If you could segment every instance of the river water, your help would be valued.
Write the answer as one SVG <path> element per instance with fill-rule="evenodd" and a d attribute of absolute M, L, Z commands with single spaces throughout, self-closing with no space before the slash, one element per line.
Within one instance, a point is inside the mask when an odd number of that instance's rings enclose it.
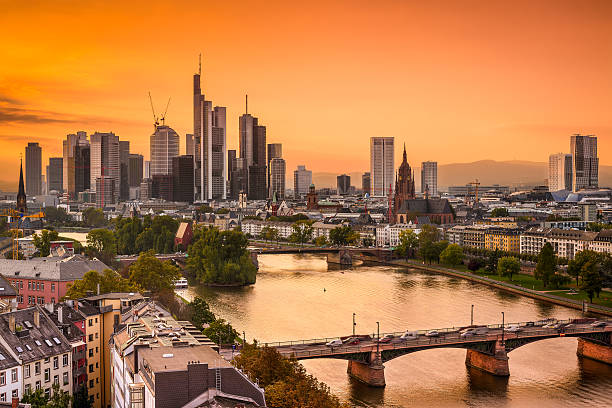
<path fill-rule="evenodd" d="M 552 317 L 562 319 L 581 316 L 579 311 L 510 294 L 485 286 L 458 279 L 411 269 L 382 266 L 362 266 L 347 270 L 329 270 L 324 257 L 315 255 L 259 255 L 260 269 L 255 286 L 243 288 L 215 288 L 191 287 L 182 293 L 186 297 L 201 296 L 208 301 L 214 313 L 232 323 L 241 332 L 245 330 L 248 342 L 254 338 L 266 342 L 346 335 L 352 332 L 352 314 L 356 313 L 357 333 L 372 333 L 376 331 L 376 321 L 380 322 L 381 332 L 450 327 L 469 324 L 471 304 L 474 304 L 474 320 L 476 324 L 501 323 L 501 311 L 505 312 L 506 322 L 537 320 Z M 347 362 L 343 360 L 323 359 L 307 360 L 302 362 L 309 372 L 330 386 L 333 392 L 356 407 L 574 407 L 579 406 L 612 407 L 612 366 L 576 357 L 576 339 L 560 338 L 536 342 L 512 351 L 509 355 L 510 378 L 497 378 L 465 366 L 465 349 L 439 349 L 413 353 L 385 363 L 386 389 L 371 388 L 349 378 L 346 373 Z"/>

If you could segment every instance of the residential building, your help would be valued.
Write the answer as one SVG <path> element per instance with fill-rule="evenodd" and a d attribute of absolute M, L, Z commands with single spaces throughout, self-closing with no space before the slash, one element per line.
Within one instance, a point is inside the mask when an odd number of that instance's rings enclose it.
<path fill-rule="evenodd" d="M 141 182 L 143 178 L 144 160 L 142 155 L 138 154 L 129 154 L 129 171 L 128 169 L 129 176 L 129 187 L 139 187 Z"/>
<path fill-rule="evenodd" d="M 431 161 L 422 162 L 421 171 L 421 193 L 426 194 L 429 196 L 438 196 L 438 187 L 437 166 L 437 162 Z"/>
<path fill-rule="evenodd" d="M 579 206 L 581 220 L 588 223 L 594 222 L 598 222 L 597 211 L 597 205 L 594 203 L 588 203 L 582 204 L 582 202 Z"/>
<path fill-rule="evenodd" d="M 86 272 L 93 270 L 101 273 L 109 267 L 97 259 L 90 260 L 80 255 L 76 255 L 59 259 L 49 258 L 35 258 L 28 260 L 12 260 L 0 259 L 0 269 L 4 277 L 18 290 L 17 306 L 20 310 L 37 304 L 56 303 L 66 295 L 68 288 L 75 280 L 82 279 Z"/>
<path fill-rule="evenodd" d="M 485 249 L 520 253 L 520 237 L 522 230 L 516 228 L 490 227 L 485 230 Z"/>
<path fill-rule="evenodd" d="M 549 191 L 554 192 L 564 190 L 572 191 L 572 180 L 573 176 L 572 167 L 572 154 L 558 153 L 549 156 L 548 181 Z"/>
<path fill-rule="evenodd" d="M 365 172 L 362 176 L 362 191 L 365 195 L 365 193 L 370 194 L 371 188 L 371 177 L 369 172 Z"/>
<path fill-rule="evenodd" d="M 599 234 L 595 232 L 574 230 L 566 230 L 550 228 L 533 227 L 523 233 L 520 237 L 520 253 L 525 254 L 538 255 L 544 245 L 548 242 L 551 244 L 557 256 L 571 260 L 575 257 L 576 253 L 585 250 L 599 248 L 603 246 L 591 246 Z"/>
<path fill-rule="evenodd" d="M 285 197 L 286 169 L 285 160 L 281 158 L 275 157 L 269 161 L 269 198 L 284 199 Z"/>
<path fill-rule="evenodd" d="M 97 193 L 97 179 L 106 176 L 114 179 L 114 183 L 105 182 L 99 185 L 105 188 L 109 185 L 113 185 L 113 200 L 104 199 L 103 203 L 116 203 L 119 197 L 120 175 L 120 160 L 119 137 L 112 133 L 104 133 L 96 132 L 90 136 L 90 188 Z M 108 191 L 109 190 L 105 190 L 105 195 Z"/>
<path fill-rule="evenodd" d="M 75 152 L 74 148 L 79 144 L 84 145 L 89 145 L 86 132 L 80 131 L 74 134 L 68 134 L 63 142 L 63 192 L 68 193 L 71 198 L 75 198 L 79 195 L 75 191 L 75 169 L 81 168 L 75 164 L 74 157 Z M 89 169 L 89 159 L 87 163 L 88 171 Z M 88 185 L 90 184 L 88 180 Z"/>
<path fill-rule="evenodd" d="M 483 225 L 471 225 L 473 226 L 468 226 L 464 229 L 463 240 L 463 246 L 481 249 L 485 249 L 486 245 L 486 240 L 485 235 L 488 227 Z"/>
<path fill-rule="evenodd" d="M 584 135 L 576 134 L 571 136 L 570 143 L 570 152 L 572 156 L 572 184 L 574 192 L 584 189 L 598 189 L 598 167 L 599 161 L 597 153 L 597 137 L 593 135 Z"/>
<path fill-rule="evenodd" d="M 0 354 L 3 358 L 0 361 L 0 402 L 11 402 L 14 398 L 18 398 L 18 401 L 24 395 L 23 388 L 23 372 L 20 361 L 18 361 L 18 357 L 13 357 L 13 353 L 9 352 L 4 346 L 0 345 Z"/>
<path fill-rule="evenodd" d="M 150 167 L 151 177 L 158 175 L 167 176 L 172 174 L 172 159 L 179 155 L 179 135 L 170 127 L 163 125 L 157 125 L 154 132 L 150 137 Z"/>
<path fill-rule="evenodd" d="M 63 188 L 63 157 L 49 157 L 49 163 L 46 169 L 48 191 L 56 191 L 61 193 Z"/>
<path fill-rule="evenodd" d="M 310 186 L 312 183 L 312 171 L 306 169 L 305 165 L 298 165 L 296 170 L 294 170 L 294 194 L 296 198 L 304 197 L 309 191 Z"/>
<path fill-rule="evenodd" d="M 29 196 L 36 196 L 42 194 L 42 150 L 38 143 L 28 143 L 25 149 L 26 179 L 26 194 Z"/>
<path fill-rule="evenodd" d="M 420 227 L 416 224 L 387 224 L 383 225 L 377 225 L 375 229 L 376 241 L 376 247 L 395 247 L 399 245 L 400 241 L 400 233 L 405 230 L 413 230 L 416 234 L 420 233 Z"/>
<path fill-rule="evenodd" d="M 373 196 L 386 196 L 393 188 L 395 168 L 394 165 L 394 137 L 370 137 L 370 163 L 371 185 L 371 190 L 370 194 Z"/>
<path fill-rule="evenodd" d="M 174 157 L 172 162 L 173 190 L 173 201 L 193 203 L 194 198 L 194 169 L 193 167 L 194 163 L 193 156 L 189 155 L 180 156 Z"/>
<path fill-rule="evenodd" d="M 337 176 L 337 194 L 340 195 L 345 195 L 349 193 L 350 185 L 350 176 L 345 174 L 344 174 Z"/>

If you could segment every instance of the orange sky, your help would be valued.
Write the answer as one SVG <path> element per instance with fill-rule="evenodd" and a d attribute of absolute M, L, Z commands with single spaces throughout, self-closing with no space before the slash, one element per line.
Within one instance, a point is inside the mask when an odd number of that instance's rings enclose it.
<path fill-rule="evenodd" d="M 19 156 L 28 141 L 39 141 L 43 147 L 43 167 L 49 156 L 61 155 L 61 142 L 68 132 L 112 131 L 131 142 L 131 151 L 148 156 L 152 119 L 147 93 L 151 91 L 158 111 L 172 98 L 166 121 L 181 135 L 181 153 L 184 149 L 184 134 L 192 131 L 192 75 L 197 69 L 197 53 L 203 52 L 204 89 L 207 99 L 228 108 L 228 147 L 237 148 L 238 116 L 244 111 L 244 94 L 249 93 L 249 111 L 267 126 L 268 142 L 282 142 L 289 173 L 300 163 L 316 171 L 345 172 L 369 169 L 369 136 L 395 136 L 397 161 L 403 141 L 408 147 L 408 159 L 414 167 L 427 159 L 447 163 L 485 159 L 546 161 L 549 153 L 569 150 L 569 134 L 577 132 L 598 134 L 601 164 L 612 164 L 612 2 L 606 1 L 320 1 L 297 2 L 277 1 L 27 1 L 0 0 L 0 180 L 16 180 Z"/>

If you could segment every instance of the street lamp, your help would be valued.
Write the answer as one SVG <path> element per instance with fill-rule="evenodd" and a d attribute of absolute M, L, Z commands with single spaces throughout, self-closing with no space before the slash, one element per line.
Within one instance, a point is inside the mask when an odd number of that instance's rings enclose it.
<path fill-rule="evenodd" d="M 352 332 L 354 337 L 355 335 L 356 322 L 355 321 L 356 313 L 353 312 L 353 327 Z"/>
<path fill-rule="evenodd" d="M 380 340 L 380 324 L 377 320 L 376 324 L 377 322 L 377 356 L 378 356 L 380 352 L 379 348 Z"/>
<path fill-rule="evenodd" d="M 471 308 L 471 321 L 470 325 L 472 326 L 474 323 L 473 324 L 474 316 L 474 306 L 472 303 Z"/>
<path fill-rule="evenodd" d="M 503 310 L 502 313 L 502 337 L 501 342 L 503 346 L 504 344 L 504 332 L 505 316 Z"/>

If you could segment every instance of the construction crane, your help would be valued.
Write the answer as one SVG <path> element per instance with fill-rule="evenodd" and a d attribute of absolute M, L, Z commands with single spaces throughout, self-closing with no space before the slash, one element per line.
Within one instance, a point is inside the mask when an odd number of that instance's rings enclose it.
<path fill-rule="evenodd" d="M 153 115 L 154 121 L 154 127 L 155 129 L 158 127 L 159 123 L 158 117 L 155 114 L 154 106 L 153 104 L 152 97 L 150 92 L 150 90 L 148 94 L 149 96 L 150 102 Z"/>
<path fill-rule="evenodd" d="M 475 181 L 468 183 L 468 187 L 469 186 L 475 186 L 475 197 L 474 204 L 477 204 L 479 200 L 479 187 L 481 183 L 480 183 L 478 179 L 475 180 Z M 469 191 L 469 187 L 468 188 Z"/>
<path fill-rule="evenodd" d="M 163 114 L 160 119 L 162 126 L 166 125 L 165 124 L 165 119 L 167 111 L 169 106 L 170 100 L 172 98 L 169 98 L 167 103 L 166 108 Z"/>
<path fill-rule="evenodd" d="M 12 226 L 15 225 L 11 229 L 13 241 L 12 242 L 12 259 L 17 261 L 19 254 L 19 249 L 18 240 L 20 233 L 22 224 L 25 218 L 44 218 L 44 213 L 40 212 L 32 214 L 24 214 L 14 209 L 6 209 L 4 210 L 0 210 L 0 217 L 7 217 L 7 222 L 10 217 L 11 221 L 7 223 Z"/>

